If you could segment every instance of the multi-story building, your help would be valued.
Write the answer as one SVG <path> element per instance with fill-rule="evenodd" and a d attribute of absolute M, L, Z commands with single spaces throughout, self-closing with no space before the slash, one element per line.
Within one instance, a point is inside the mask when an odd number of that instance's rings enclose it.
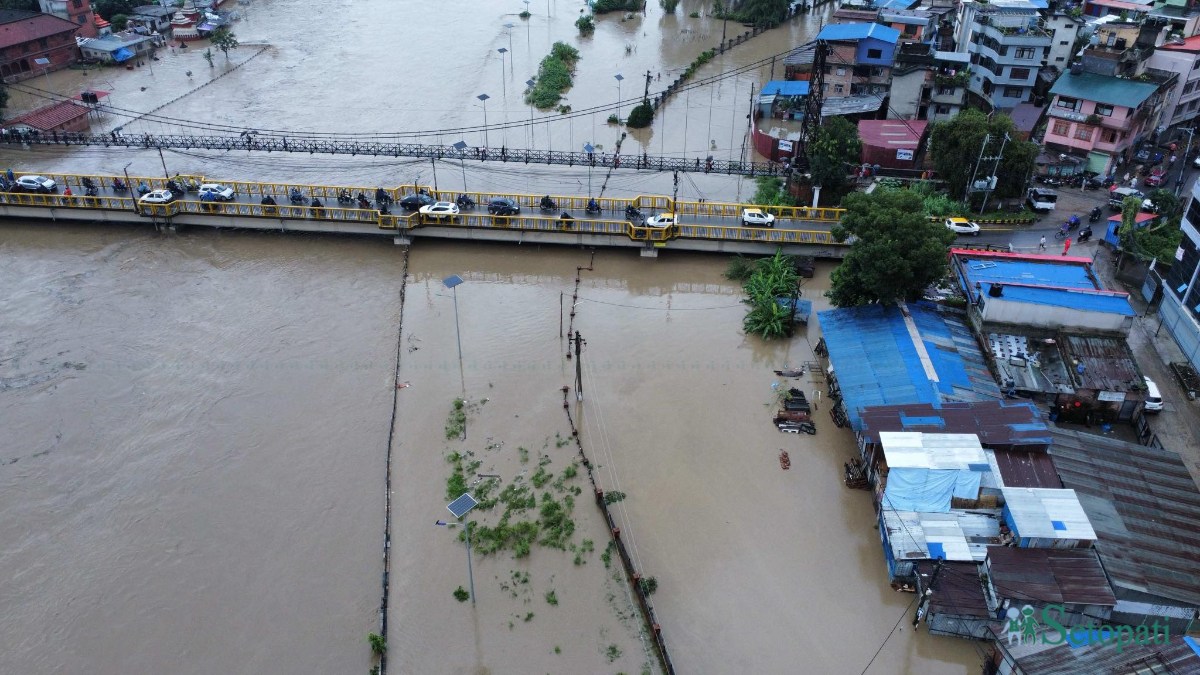
<path fill-rule="evenodd" d="M 1183 235 L 1176 258 L 1164 277 L 1162 299 L 1159 308 L 1162 325 L 1170 331 L 1193 368 L 1200 370 L 1200 180 L 1192 186 L 1192 195 L 1181 224 Z"/>
<path fill-rule="evenodd" d="M 1147 61 L 1148 66 L 1159 70 L 1178 73 L 1180 79 L 1166 102 L 1160 124 L 1166 127 L 1173 127 L 1189 124 L 1200 112 L 1200 36 L 1194 36 L 1186 39 L 1173 40 L 1157 48 Z"/>
<path fill-rule="evenodd" d="M 885 96 L 888 90 L 896 47 L 901 31 L 875 23 L 827 24 L 816 38 L 826 42 L 827 46 L 824 98 L 828 99 L 861 95 Z"/>
<path fill-rule="evenodd" d="M 1059 8 L 1055 7 L 1047 11 L 1044 17 L 1044 24 L 1046 28 L 1052 35 L 1052 43 L 1049 48 L 1043 65 L 1056 68 L 1060 71 L 1066 70 L 1071 61 L 1073 47 L 1083 24 L 1081 20 L 1076 18 Z"/>
<path fill-rule="evenodd" d="M 970 54 L 972 67 L 968 91 L 993 109 L 1008 110 L 1030 99 L 1040 69 L 1054 40 L 1054 34 L 1046 28 L 1035 5 L 1027 0 L 996 0 L 986 3 L 969 0 L 962 3 L 959 14 L 956 50 Z"/>
<path fill-rule="evenodd" d="M 895 119 L 940 121 L 952 118 L 965 106 L 966 88 L 969 78 L 969 55 L 956 52 L 936 51 L 932 45 L 925 43 L 908 43 L 900 45 L 896 53 L 890 88 L 888 118 Z"/>
<path fill-rule="evenodd" d="M 36 76 L 48 71 L 64 68 L 75 62 L 77 51 L 74 35 L 80 29 L 79 25 L 49 14 L 42 14 L 20 10 L 0 10 L 0 77 L 20 79 Z"/>
<path fill-rule="evenodd" d="M 40 9 L 43 13 L 50 14 L 73 23 L 79 27 L 77 35 L 81 37 L 95 37 L 98 33 L 90 0 L 38 0 Z"/>

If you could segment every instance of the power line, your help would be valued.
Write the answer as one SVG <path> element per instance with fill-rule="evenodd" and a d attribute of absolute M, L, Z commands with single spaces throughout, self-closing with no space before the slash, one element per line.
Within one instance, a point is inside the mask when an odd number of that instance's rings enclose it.
<path fill-rule="evenodd" d="M 915 601 L 918 599 L 915 595 L 903 611 L 896 622 L 892 629 L 879 646 L 872 658 L 860 673 L 860 675 L 865 675 L 880 653 L 902 622 Z"/>

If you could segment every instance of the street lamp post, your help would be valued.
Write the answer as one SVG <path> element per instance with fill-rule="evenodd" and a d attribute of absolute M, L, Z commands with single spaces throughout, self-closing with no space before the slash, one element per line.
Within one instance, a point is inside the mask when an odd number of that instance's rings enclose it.
<path fill-rule="evenodd" d="M 511 23 L 507 23 L 502 26 L 507 29 L 508 38 L 509 44 L 508 48 L 511 54 L 513 49 L 512 40 L 512 29 L 515 28 L 515 24 Z M 514 69 L 511 58 L 510 56 L 510 77 Z"/>
<path fill-rule="evenodd" d="M 497 50 L 501 57 L 502 94 L 506 99 L 506 85 L 504 77 L 504 71 L 503 64 L 504 56 L 509 50 L 506 48 L 502 47 L 497 49 Z"/>
<path fill-rule="evenodd" d="M 532 97 L 531 95 L 529 100 L 530 106 L 530 113 L 529 136 L 529 145 L 531 150 L 534 149 L 533 120 L 533 110 Z M 531 93 L 536 83 L 532 77 L 526 81 L 526 85 L 530 88 Z"/>
<path fill-rule="evenodd" d="M 460 152 L 460 165 L 462 168 L 463 188 L 464 192 L 468 192 L 467 187 L 465 173 L 465 160 L 464 151 L 468 144 L 461 140 L 451 146 Z"/>
<path fill-rule="evenodd" d="M 490 97 L 485 93 L 477 96 L 476 98 L 482 102 L 484 119 L 484 146 L 485 148 L 489 147 L 487 132 L 488 130 L 486 107 L 486 102 Z"/>
<path fill-rule="evenodd" d="M 592 195 L 592 154 L 595 148 L 591 143 L 585 143 L 583 147 L 583 151 L 588 154 L 589 181 L 588 186 L 588 193 L 590 199 Z"/>
<path fill-rule="evenodd" d="M 465 493 L 447 505 L 447 509 L 460 521 L 474 508 L 478 505 L 478 501 L 469 493 Z M 475 603 L 475 594 L 474 590 L 470 533 L 470 520 L 465 520 L 465 535 L 468 566 L 470 594 L 473 606 Z M 435 524 L 439 526 L 447 527 L 451 524 L 438 520 Z"/>
<path fill-rule="evenodd" d="M 618 125 L 620 122 L 621 88 L 621 83 L 625 77 L 619 73 L 614 76 L 617 81 L 618 90 L 617 113 Z"/>
<path fill-rule="evenodd" d="M 456 288 L 463 283 L 463 279 L 458 275 L 451 275 L 443 280 L 444 285 L 448 288 L 452 290 L 453 296 L 457 344 L 460 369 L 460 379 L 464 393 L 465 391 L 465 377 L 463 371 L 463 362 L 461 344 L 461 337 L 458 312 Z"/>
<path fill-rule="evenodd" d="M 133 210 L 140 216 L 140 212 L 138 206 L 137 198 L 127 171 L 128 167 L 133 163 L 129 162 L 123 168 L 123 173 L 126 179 L 125 183 L 133 202 Z"/>

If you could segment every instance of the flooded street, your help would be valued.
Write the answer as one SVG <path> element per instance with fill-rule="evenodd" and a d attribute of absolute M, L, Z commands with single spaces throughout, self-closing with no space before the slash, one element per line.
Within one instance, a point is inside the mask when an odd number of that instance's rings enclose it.
<path fill-rule="evenodd" d="M 568 248 L 420 242 L 410 253 L 404 304 L 404 250 L 374 239 L 198 231 L 159 236 L 147 228 L 0 223 L 0 336 L 0 422 L 8 431 L 0 456 L 0 564 L 13 571 L 0 594 L 0 673 L 364 672 L 373 663 L 365 636 L 379 627 L 385 469 L 395 396 L 388 666 L 395 673 L 659 672 L 615 558 L 605 564 L 606 527 L 584 475 L 565 477 L 576 461 L 560 389 L 576 376 L 560 332 L 560 305 L 589 254 Z M 854 451 L 852 436 L 818 415 L 818 436 L 780 435 L 770 423 L 772 369 L 809 360 L 815 337 L 768 345 L 742 335 L 739 287 L 723 278 L 725 258 L 667 252 L 655 261 L 624 251 L 600 251 L 582 278 L 574 325 L 586 341 L 581 369 L 585 401 L 570 405 L 601 488 L 627 494 L 613 509 L 637 568 L 659 582 L 652 600 L 678 672 L 860 673 L 887 639 L 868 673 L 963 674 L 978 668 L 972 644 L 911 631 L 911 596 L 890 590 L 868 494 L 843 488 L 840 467 Z M 573 24 L 583 3 L 552 0 L 521 21 L 519 3 L 256 0 L 234 28 L 243 46 L 210 70 L 195 48 L 162 55 L 150 70 L 52 73 L 27 85 L 74 95 L 84 81 L 113 92 L 113 106 L 161 116 L 137 122 L 111 115 L 94 128 L 172 134 L 198 123 L 311 132 L 410 134 L 415 142 L 483 144 L 481 93 L 489 94 L 487 113 L 491 146 L 576 149 L 587 141 L 612 150 L 620 130 L 604 123 L 622 72 L 622 114 L 636 102 L 644 71 L 663 72 L 652 93 L 720 38 L 721 22 L 687 17 L 704 6 L 686 1 L 669 17 L 652 1 L 646 18 L 598 17 L 595 36 L 579 40 Z M 120 174 L 198 173 L 218 178 L 385 185 L 436 180 L 429 160 L 165 151 L 122 151 L 99 148 L 3 148 L 3 160 L 16 169 Z M 472 557 L 477 604 L 455 602 L 452 591 L 469 583 L 459 531 L 443 528 L 448 477 L 455 455 L 480 462 L 472 471 L 512 485 L 544 470 L 562 479 L 545 484 L 556 500 L 574 493 L 572 550 L 537 546 L 523 559 L 506 550 Z M 622 152 L 740 156 L 750 93 L 770 76 L 770 63 L 669 100 L 651 129 L 631 132 Z M 441 161 L 435 167 L 441 188 L 541 193 L 671 194 L 671 175 Z M 583 55 L 566 103 L 587 114 L 532 113 L 520 98 L 524 83 L 556 39 L 575 45 Z M 700 70 L 700 78 L 770 58 L 814 35 L 825 10 L 736 47 Z M 731 199 L 753 192 L 752 181 L 700 175 L 680 177 L 679 196 Z M 456 397 L 467 400 L 466 439 L 447 438 L 447 421 Z M 829 266 L 804 291 L 820 309 Z M 455 273 L 465 280 L 452 294 L 441 281 Z M 479 511 L 477 524 L 494 526 L 498 513 Z M 779 451 L 790 452 L 791 471 L 780 470 Z"/>

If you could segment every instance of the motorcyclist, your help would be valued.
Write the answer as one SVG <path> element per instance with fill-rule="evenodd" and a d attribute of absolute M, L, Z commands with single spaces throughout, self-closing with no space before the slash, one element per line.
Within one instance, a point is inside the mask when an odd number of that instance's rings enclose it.
<path fill-rule="evenodd" d="M 261 201 L 261 205 L 276 205 L 276 202 L 271 195 L 264 195 Z"/>
<path fill-rule="evenodd" d="M 113 180 L 113 189 L 119 192 L 127 190 L 128 188 L 124 182 L 118 178 Z"/>
<path fill-rule="evenodd" d="M 1060 229 L 1060 234 L 1064 237 L 1068 236 L 1070 228 L 1068 223 L 1064 222 Z"/>
<path fill-rule="evenodd" d="M 142 181 L 138 187 L 138 192 L 143 195 L 150 192 L 150 188 L 146 182 Z"/>
<path fill-rule="evenodd" d="M 540 204 L 543 209 L 551 210 L 557 207 L 549 195 L 545 195 L 541 200 Z"/>
<path fill-rule="evenodd" d="M 290 191 L 289 195 L 291 203 L 301 203 L 304 199 L 303 195 L 299 189 L 293 186 Z"/>
<path fill-rule="evenodd" d="M 390 203 L 391 200 L 388 194 L 380 187 L 378 187 L 375 192 L 375 200 L 377 203 L 384 204 Z"/>
<path fill-rule="evenodd" d="M 314 208 L 322 208 L 323 204 L 318 197 L 314 197 L 311 202 L 311 206 Z"/>
<path fill-rule="evenodd" d="M 348 189 L 343 188 L 343 189 L 339 191 L 337 199 L 338 199 L 339 203 L 351 203 L 353 199 Z"/>
<path fill-rule="evenodd" d="M 1069 218 L 1067 222 L 1069 229 L 1074 229 L 1080 225 L 1080 219 L 1077 215 L 1073 214 Z"/>
<path fill-rule="evenodd" d="M 594 198 L 590 198 L 587 204 L 586 211 L 593 213 L 600 212 L 601 208 L 598 202 Z"/>
<path fill-rule="evenodd" d="M 1101 218 L 1102 214 L 1102 210 L 1100 206 L 1095 206 L 1090 214 L 1089 219 L 1090 222 L 1097 222 Z"/>
<path fill-rule="evenodd" d="M 1080 230 L 1078 237 L 1078 241 L 1083 242 L 1091 239 L 1093 233 L 1090 225 Z"/>

